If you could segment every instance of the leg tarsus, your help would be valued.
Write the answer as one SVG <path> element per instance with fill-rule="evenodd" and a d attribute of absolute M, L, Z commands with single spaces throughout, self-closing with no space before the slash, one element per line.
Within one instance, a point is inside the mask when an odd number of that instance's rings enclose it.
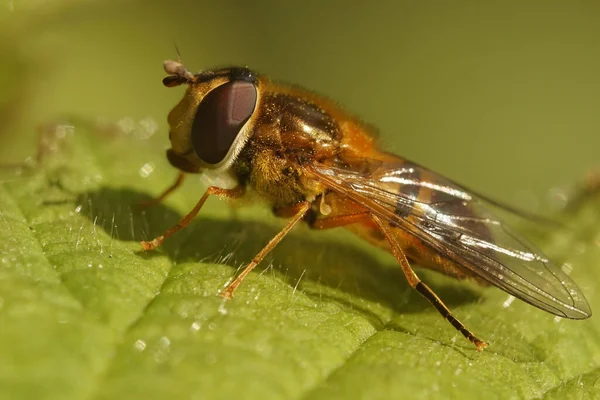
<path fill-rule="evenodd" d="M 198 213 L 209 196 L 214 195 L 220 197 L 229 198 L 231 199 L 240 197 L 243 195 L 244 191 L 243 187 L 237 187 L 233 189 L 224 189 L 212 186 L 207 189 L 207 190 L 191 211 L 181 219 L 177 225 L 167 230 L 161 235 L 150 241 L 142 241 L 141 244 L 142 248 L 146 251 L 153 250 L 158 247 L 168 238 L 188 225 Z"/>

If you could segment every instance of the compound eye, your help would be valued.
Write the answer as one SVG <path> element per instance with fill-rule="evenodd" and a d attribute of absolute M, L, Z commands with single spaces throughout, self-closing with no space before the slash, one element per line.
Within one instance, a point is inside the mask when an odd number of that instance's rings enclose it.
<path fill-rule="evenodd" d="M 257 92 L 255 84 L 244 81 L 231 81 L 214 89 L 205 96 L 198 107 L 192 126 L 191 135 L 193 148 L 198 157 L 207 164 L 217 164 L 223 161 L 244 125 L 251 116 L 256 106 Z"/>

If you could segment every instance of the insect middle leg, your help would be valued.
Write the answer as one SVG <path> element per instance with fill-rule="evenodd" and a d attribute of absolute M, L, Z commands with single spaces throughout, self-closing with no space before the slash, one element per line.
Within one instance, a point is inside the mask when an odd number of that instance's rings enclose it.
<path fill-rule="evenodd" d="M 304 216 L 311 207 L 310 202 L 305 201 L 287 209 L 286 208 L 285 214 L 293 214 L 292 218 L 280 232 L 272 238 L 269 242 L 252 260 L 244 269 L 220 294 L 224 299 L 231 299 L 235 290 L 242 282 L 245 278 L 264 258 L 292 229 Z"/>
<path fill-rule="evenodd" d="M 213 186 L 210 186 L 191 211 L 181 219 L 177 225 L 167 230 L 161 235 L 155 238 L 151 241 L 142 241 L 141 244 L 145 251 L 153 250 L 158 247 L 168 238 L 180 230 L 187 226 L 200 210 L 209 196 L 214 195 L 219 197 L 233 199 L 241 197 L 243 195 L 244 191 L 243 187 L 239 187 L 232 189 L 225 189 Z"/>

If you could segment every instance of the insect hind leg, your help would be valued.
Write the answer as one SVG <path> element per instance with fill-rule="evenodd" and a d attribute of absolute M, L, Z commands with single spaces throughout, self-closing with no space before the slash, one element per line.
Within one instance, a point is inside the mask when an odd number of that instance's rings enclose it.
<path fill-rule="evenodd" d="M 482 351 L 488 344 L 479 339 L 461 322 L 453 315 L 449 309 L 435 293 L 435 292 L 424 283 L 420 279 L 416 274 L 410 265 L 402 249 L 394 239 L 389 227 L 375 215 L 371 215 L 371 219 L 375 222 L 386 239 L 391 248 L 393 254 L 400 265 L 406 277 L 409 284 L 413 288 L 423 296 L 437 309 L 439 313 L 470 341 L 476 346 L 478 351 Z"/>
<path fill-rule="evenodd" d="M 470 331 L 466 328 L 464 324 L 455 317 L 448 308 L 435 293 L 434 291 L 421 281 L 419 281 L 414 288 L 416 290 L 428 300 L 448 322 L 460 332 L 470 341 L 476 346 L 478 351 L 482 351 L 488 344 L 479 339 Z"/>

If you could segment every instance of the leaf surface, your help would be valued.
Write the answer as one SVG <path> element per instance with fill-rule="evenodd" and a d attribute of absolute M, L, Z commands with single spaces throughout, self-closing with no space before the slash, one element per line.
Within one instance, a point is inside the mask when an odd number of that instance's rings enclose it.
<path fill-rule="evenodd" d="M 0 390 L 3 398 L 90 399 L 142 398 L 241 399 L 370 399 L 447 397 L 482 398 L 535 398 L 558 399 L 600 395 L 600 361 L 599 324 L 596 317 L 583 321 L 561 320 L 517 300 L 512 302 L 503 291 L 459 282 L 419 268 L 416 272 L 430 285 L 468 327 L 491 344 L 480 354 L 424 300 L 410 289 L 392 257 L 339 230 L 323 233 L 296 228 L 243 284 L 232 301 L 226 302 L 215 294 L 283 225 L 259 205 L 232 209 L 215 198 L 210 200 L 193 223 L 154 252 L 142 253 L 138 241 L 154 237 L 172 225 L 195 204 L 205 187 L 193 179 L 163 204 L 143 210 L 137 204 L 156 195 L 177 175 L 164 159 L 164 138 L 149 138 L 142 123 L 125 134 L 115 128 L 80 122 L 51 128 L 47 133 L 60 150 L 46 157 L 40 166 L 3 172 L 0 188 L 0 323 Z M 600 202 L 592 199 L 564 219 L 573 224 L 573 230 L 553 232 L 544 239 L 552 255 L 572 266 L 572 276 L 586 294 L 594 311 L 599 310 L 598 281 Z"/>

